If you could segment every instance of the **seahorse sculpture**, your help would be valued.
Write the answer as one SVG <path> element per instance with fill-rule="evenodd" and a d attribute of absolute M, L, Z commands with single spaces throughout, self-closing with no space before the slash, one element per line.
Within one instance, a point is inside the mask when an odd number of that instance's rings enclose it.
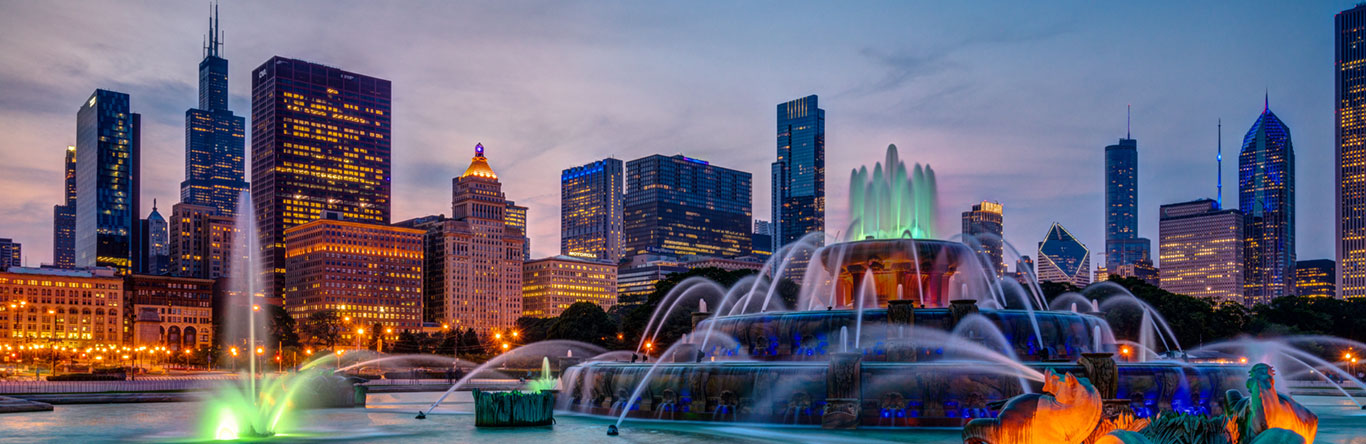
<path fill-rule="evenodd" d="M 963 439 L 966 444 L 1079 444 L 1085 440 L 1101 419 L 1102 401 L 1098 392 L 1086 378 L 1075 377 L 1071 374 L 1059 374 L 1051 369 L 1045 373 L 1044 393 L 1018 395 L 1006 403 L 997 417 L 993 419 L 976 419 L 969 422 L 963 430 Z"/>
<path fill-rule="evenodd" d="M 1275 388 L 1274 369 L 1265 363 L 1259 363 L 1250 368 L 1247 386 L 1250 396 L 1239 401 L 1234 409 L 1239 419 L 1239 434 L 1242 438 L 1242 442 L 1249 442 L 1271 429 L 1283 429 L 1294 433 L 1303 438 L 1305 443 L 1312 444 L 1316 435 L 1318 418 L 1315 414 L 1288 396 L 1277 392 Z M 1282 436 L 1285 432 L 1274 432 L 1274 436 Z"/>

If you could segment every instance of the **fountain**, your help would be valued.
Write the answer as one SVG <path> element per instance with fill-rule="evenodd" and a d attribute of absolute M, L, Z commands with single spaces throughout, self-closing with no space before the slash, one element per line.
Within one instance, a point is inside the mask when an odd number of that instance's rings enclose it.
<path fill-rule="evenodd" d="M 894 427 L 962 427 L 977 418 L 999 418 L 1009 399 L 1055 387 L 1088 387 L 1097 402 L 1094 416 L 1128 414 L 1140 419 L 1154 417 L 1162 410 L 1207 411 L 1222 400 L 1215 395 L 1240 386 L 1248 368 L 1240 363 L 1188 362 L 1153 352 L 1131 359 L 1122 353 L 1130 343 L 1116 337 L 1099 309 L 1119 306 L 1143 310 L 1144 337 L 1135 343 L 1185 356 L 1161 317 L 1132 296 L 1071 295 L 1049 308 L 1036 282 L 1019 283 L 999 278 L 992 264 L 963 242 L 923 239 L 934 234 L 936 188 L 933 170 L 927 166 L 906 167 L 892 145 L 884 163 L 852 172 L 850 225 L 844 242 L 825 244 L 816 236 L 779 249 L 757 276 L 728 289 L 693 278 L 677 286 L 656 309 L 637 350 L 655 355 L 653 362 L 587 361 L 564 370 L 559 408 L 575 413 L 616 417 L 615 431 L 632 419 L 820 425 L 827 428 Z M 688 338 L 665 348 L 654 341 L 676 307 L 683 304 L 698 304 Z M 776 308 L 772 296 L 798 257 L 808 258 L 797 303 L 789 309 Z"/>

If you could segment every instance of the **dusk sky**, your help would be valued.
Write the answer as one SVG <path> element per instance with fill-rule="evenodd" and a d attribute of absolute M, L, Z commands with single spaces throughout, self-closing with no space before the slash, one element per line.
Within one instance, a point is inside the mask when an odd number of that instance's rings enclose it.
<path fill-rule="evenodd" d="M 652 154 L 683 154 L 754 174 L 754 217 L 769 219 L 769 163 L 775 159 L 775 104 L 817 93 L 827 116 L 827 226 L 831 232 L 845 228 L 849 170 L 881 159 L 888 144 L 896 143 L 905 159 L 933 165 L 940 182 L 940 238 L 959 233 L 958 213 L 984 198 L 1005 204 L 1006 239 L 1030 256 L 1052 222 L 1059 221 L 1092 249 L 1094 267 L 1103 248 L 1103 150 L 1125 135 L 1125 106 L 1131 103 L 1140 159 L 1140 235 L 1158 241 L 1158 205 L 1215 195 L 1216 120 L 1223 118 L 1225 204 L 1237 206 L 1237 149 L 1269 93 L 1270 107 L 1292 130 L 1297 165 L 1298 258 L 1333 258 L 1334 67 L 1333 16 L 1354 2 L 1110 2 L 973 4 L 965 9 L 957 2 L 821 3 L 761 2 L 517 2 L 223 1 L 221 8 L 233 110 L 250 121 L 249 72 L 274 55 L 297 58 L 393 81 L 393 221 L 450 211 L 451 178 L 465 170 L 476 142 L 482 142 L 509 198 L 529 207 L 533 257 L 559 253 L 559 171 L 610 155 L 626 161 Z M 22 241 L 28 265 L 52 261 L 52 207 L 61 201 L 63 149 L 75 143 L 76 110 L 97 87 L 131 94 L 133 111 L 142 114 L 142 206 L 148 211 L 155 197 L 164 216 L 178 199 L 184 173 L 184 112 L 197 104 L 197 68 L 209 10 L 208 2 L 54 2 L 5 0 L 0 26 L 0 236 Z"/>

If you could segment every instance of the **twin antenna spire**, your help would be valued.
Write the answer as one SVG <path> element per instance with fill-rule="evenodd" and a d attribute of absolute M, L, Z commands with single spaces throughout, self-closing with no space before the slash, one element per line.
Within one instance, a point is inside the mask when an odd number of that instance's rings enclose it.
<path fill-rule="evenodd" d="M 1217 165 L 1217 199 L 1216 201 L 1217 209 L 1222 209 L 1222 119 L 1219 119 L 1217 126 L 1218 130 L 1217 141 L 1217 153 L 1216 157 Z"/>
<path fill-rule="evenodd" d="M 204 57 L 219 57 L 221 47 L 223 46 L 223 33 L 219 25 L 218 3 L 215 1 L 211 6 L 211 15 L 209 21 L 209 32 L 205 39 L 204 48 Z"/>

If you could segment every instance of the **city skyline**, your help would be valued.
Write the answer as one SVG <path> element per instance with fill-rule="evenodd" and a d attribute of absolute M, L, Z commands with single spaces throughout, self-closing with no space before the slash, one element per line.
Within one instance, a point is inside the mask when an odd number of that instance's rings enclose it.
<path fill-rule="evenodd" d="M 822 108 L 830 110 L 828 177 L 827 229 L 837 231 L 846 224 L 847 170 L 874 161 L 887 142 L 904 146 L 908 160 L 933 163 L 941 180 L 941 227 L 951 227 L 958 210 L 986 198 L 1014 208 L 1005 237 L 1018 248 L 1033 243 L 1054 219 L 1067 225 L 1086 245 L 1103 245 L 1103 181 L 1099 148 L 1123 129 L 1123 106 L 1134 103 L 1134 138 L 1145 140 L 1140 170 L 1140 236 L 1155 238 L 1157 205 L 1214 196 L 1212 124 L 1219 118 L 1249 122 L 1265 88 L 1299 140 L 1298 169 L 1324 169 L 1332 166 L 1332 16 L 1351 4 L 1316 5 L 1308 10 L 1201 6 L 1188 20 L 1162 16 L 1171 10 L 1044 8 L 1042 26 L 1005 23 L 985 38 L 961 30 L 934 36 L 935 27 L 859 33 L 850 19 L 877 16 L 870 9 L 831 12 L 832 39 L 805 59 L 852 62 L 850 74 L 831 79 L 775 67 L 742 66 L 738 80 L 659 74 L 666 62 L 634 53 L 668 43 L 675 34 L 720 26 L 722 32 L 690 44 L 716 57 L 738 57 L 753 51 L 790 49 L 764 39 L 729 50 L 719 44 L 746 34 L 728 28 L 716 9 L 691 12 L 694 24 L 651 31 L 594 17 L 581 24 L 554 22 L 497 10 L 474 15 L 514 24 L 524 38 L 453 61 L 415 60 L 412 53 L 362 41 L 300 45 L 290 32 L 336 35 L 347 26 L 291 30 L 279 35 L 255 32 L 280 19 L 262 16 L 262 4 L 233 3 L 222 10 L 232 78 L 246 79 L 251 68 L 278 54 L 394 80 L 394 221 L 442 211 L 442 204 L 425 200 L 461 170 L 463 152 L 477 140 L 508 150 L 505 174 L 508 196 L 530 207 L 533 257 L 553 256 L 558 246 L 558 201 L 553 172 L 609 155 L 624 159 L 680 153 L 755 174 L 753 202 L 766 202 L 772 149 L 771 104 L 808 94 L 823 95 Z M 117 36 L 93 22 L 85 35 L 36 35 L 33 24 L 65 17 L 61 10 L 38 12 L 31 23 L 15 23 L 3 32 L 35 43 L 4 58 L 51 48 L 52 55 L 30 64 L 51 78 L 20 72 L 18 63 L 0 72 L 0 81 L 24 87 L 0 93 L 0 109 L 8 118 L 0 127 L 17 136 L 0 143 L 0 151 L 19 174 L 1 180 L 16 191 L 0 201 L 6 234 L 27 245 L 28 265 L 51 261 L 51 204 L 61 202 L 61 149 L 73 143 L 70 104 L 99 87 L 130 93 L 134 110 L 143 114 L 145 160 L 142 198 L 174 202 L 183 173 L 183 110 L 196 104 L 194 65 L 200 58 L 206 8 L 192 2 L 145 13 L 150 26 Z M 593 44 L 618 33 L 656 32 L 616 56 L 639 60 L 625 71 L 646 78 L 613 87 L 588 81 L 607 72 L 612 57 L 592 52 Z M 540 66 L 526 57 L 567 48 L 591 59 L 567 64 L 567 78 L 523 93 L 513 85 L 538 81 L 525 72 Z M 1085 43 L 1106 29 L 1092 22 L 1112 15 L 1136 22 L 1163 20 L 1180 31 L 1147 44 L 1142 37 L 1116 37 Z M 1128 48 L 1091 59 L 1067 58 L 1063 64 L 1002 77 L 1028 61 L 989 47 L 1002 42 L 1011 52 L 1060 57 L 1081 49 Z M 1272 65 L 1247 49 L 1274 37 L 1254 35 L 1256 28 L 1274 25 L 1296 29 L 1274 36 L 1303 49 Z M 1332 212 L 1332 180 L 1304 174 L 1299 211 Z M 1301 223 L 1299 258 L 1333 257 L 1332 229 Z M 432 25 L 393 32 L 420 47 L 457 37 Z M 919 9 L 948 23 L 967 19 L 962 12 L 904 6 L 878 20 L 915 20 Z M 432 19 L 391 10 L 375 19 L 380 30 Z M 1163 72 L 1159 47 L 1191 61 L 1180 77 Z M 1230 78 L 1212 91 L 1166 90 L 1166 83 L 1184 84 L 1204 78 Z M 671 102 L 682 106 L 610 109 L 589 98 L 601 96 L 630 103 Z M 231 83 L 230 109 L 249 110 L 247 80 Z M 677 101 L 671 92 L 681 85 L 705 87 L 700 100 Z M 1188 49 L 1165 38 L 1209 38 L 1213 50 Z M 363 8 L 338 8 L 338 22 L 358 22 Z M 694 75 L 712 60 L 670 60 Z M 470 87 L 447 88 L 435 79 L 454 73 Z M 136 57 L 146 65 L 122 75 L 114 68 Z M 1131 72 L 1115 73 L 1098 69 L 1126 59 Z M 508 32 L 473 26 L 458 35 L 487 31 L 506 41 Z M 772 219 L 763 204 L 754 206 L 754 218 Z M 983 107 L 988 94 L 1004 94 L 1003 102 Z M 581 93 L 561 94 L 558 89 L 587 85 Z M 1066 96 L 1065 106 L 1040 99 Z M 1208 28 L 1195 30 L 1197 21 L 1212 18 Z M 1049 174 L 1059 164 L 1074 174 Z M 1004 67 L 989 67 L 982 57 L 993 58 Z M 745 17 L 758 11 L 725 11 Z M 1232 73 L 1260 73 L 1244 80 Z M 893 37 L 914 44 L 889 44 Z"/>

